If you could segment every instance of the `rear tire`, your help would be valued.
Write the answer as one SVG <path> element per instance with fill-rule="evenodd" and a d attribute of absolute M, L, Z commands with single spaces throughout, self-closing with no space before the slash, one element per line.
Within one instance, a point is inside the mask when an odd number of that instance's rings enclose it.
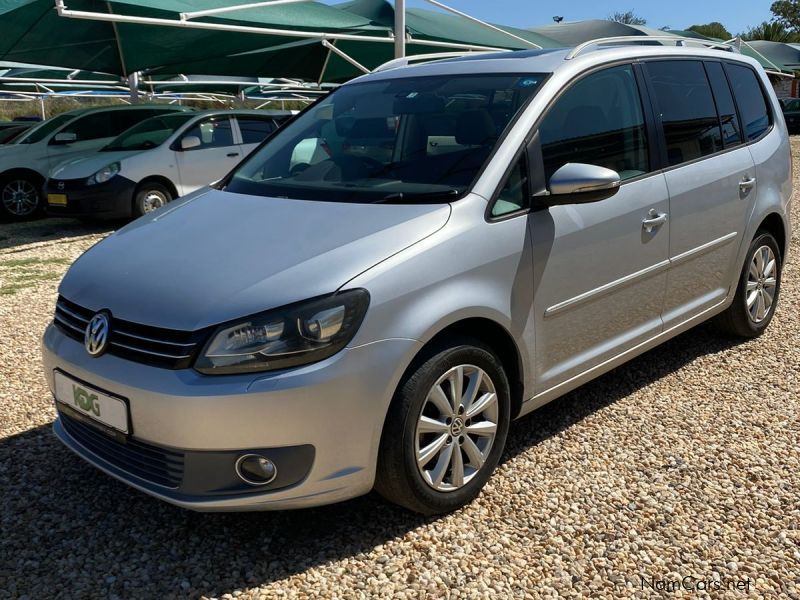
<path fill-rule="evenodd" d="M 133 205 L 133 216 L 136 218 L 160 208 L 173 200 L 173 196 L 168 187 L 158 182 L 152 181 L 148 181 L 140 185 L 135 194 Z"/>
<path fill-rule="evenodd" d="M 510 387 L 504 370 L 496 355 L 486 346 L 477 340 L 462 338 L 433 348 L 419 359 L 399 385 L 388 412 L 381 440 L 375 488 L 386 499 L 416 512 L 431 515 L 453 511 L 472 501 L 479 493 L 498 463 L 504 448 L 510 421 Z"/>
<path fill-rule="evenodd" d="M 15 175 L 11 174 L 0 178 L 0 217 L 7 221 L 22 221 L 40 217 L 44 209 L 42 182 L 29 175 Z"/>
<path fill-rule="evenodd" d="M 715 324 L 719 330 L 730 335 L 747 338 L 755 338 L 764 332 L 773 318 L 779 298 L 782 266 L 781 253 L 778 243 L 770 233 L 759 231 L 749 247 L 737 285 L 736 293 L 732 303 L 725 311 L 716 317 Z"/>

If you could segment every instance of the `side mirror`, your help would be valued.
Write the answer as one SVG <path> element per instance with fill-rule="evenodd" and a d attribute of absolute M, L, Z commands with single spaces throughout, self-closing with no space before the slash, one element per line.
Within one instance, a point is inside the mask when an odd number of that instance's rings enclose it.
<path fill-rule="evenodd" d="M 544 199 L 547 205 L 561 205 L 585 203 L 599 201 L 610 197 L 616 194 L 621 182 L 619 174 L 615 171 L 599 166 L 580 163 L 567 163 L 556 171 L 552 176 L 549 182 L 549 189 L 550 195 Z"/>
<path fill-rule="evenodd" d="M 55 135 L 52 142 L 57 145 L 63 145 L 72 143 L 77 141 L 77 134 L 70 132 L 62 132 Z"/>
<path fill-rule="evenodd" d="M 180 146 L 181 150 L 189 150 L 201 146 L 202 142 L 200 138 L 196 136 L 186 136 L 181 139 Z"/>

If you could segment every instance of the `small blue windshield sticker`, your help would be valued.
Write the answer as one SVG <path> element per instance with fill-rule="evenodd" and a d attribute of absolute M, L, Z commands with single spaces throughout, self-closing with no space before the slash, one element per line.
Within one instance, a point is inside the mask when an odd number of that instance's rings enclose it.
<path fill-rule="evenodd" d="M 523 78 L 518 81 L 517 86 L 521 88 L 528 88 L 534 86 L 538 83 L 538 79 L 527 78 Z"/>

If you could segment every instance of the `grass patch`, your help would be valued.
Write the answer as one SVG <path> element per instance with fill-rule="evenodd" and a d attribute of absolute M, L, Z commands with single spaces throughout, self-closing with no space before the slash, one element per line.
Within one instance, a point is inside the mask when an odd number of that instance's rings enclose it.
<path fill-rule="evenodd" d="M 0 262 L 0 267 L 11 268 L 33 266 L 58 265 L 69 265 L 71 261 L 69 259 L 61 258 L 27 258 L 25 259 L 16 259 Z"/>
<path fill-rule="evenodd" d="M 0 270 L 3 274 L 3 283 L 0 287 L 0 296 L 11 296 L 24 289 L 33 288 L 39 284 L 60 279 L 63 273 L 62 268 L 55 271 L 48 268 L 54 266 L 67 266 L 72 262 L 64 258 L 27 258 L 25 259 L 16 259 L 0 262 Z"/>

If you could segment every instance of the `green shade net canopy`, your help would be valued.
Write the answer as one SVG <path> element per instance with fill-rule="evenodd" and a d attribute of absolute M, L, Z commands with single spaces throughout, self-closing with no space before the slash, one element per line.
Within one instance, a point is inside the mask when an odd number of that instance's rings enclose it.
<path fill-rule="evenodd" d="M 607 20 L 588 20 L 575 22 L 565 22 L 541 27 L 531 28 L 531 31 L 550 39 L 556 40 L 563 47 L 573 47 L 588 41 L 603 38 L 627 36 L 640 36 L 644 38 L 648 36 L 677 37 L 672 33 L 642 26 L 630 25 Z"/>
<path fill-rule="evenodd" d="M 529 49 L 535 46 L 495 31 L 456 15 L 437 11 L 414 8 L 406 8 L 406 29 L 414 39 L 458 42 L 504 49 Z M 345 12 L 367 18 L 372 24 L 391 29 L 394 23 L 394 7 L 385 0 L 354 0 L 335 6 Z M 562 45 L 557 40 L 529 30 L 500 25 L 494 26 L 543 48 L 554 48 Z"/>
<path fill-rule="evenodd" d="M 282 77 L 322 83 L 341 83 L 363 74 L 362 70 L 322 44 L 320 40 L 293 40 L 288 42 L 207 60 L 197 60 L 165 67 L 157 73 L 173 72 Z M 536 46 L 554 48 L 562 45 L 557 41 L 527 30 L 497 25 L 501 29 L 530 42 L 526 42 L 490 29 L 459 16 L 430 10 L 412 8 L 407 10 L 406 20 L 407 32 L 413 37 L 406 45 L 406 52 L 409 56 L 442 52 L 452 52 L 453 48 L 430 47 L 418 42 L 431 41 L 503 49 L 530 49 Z M 389 32 L 394 26 L 394 7 L 384 0 L 357 0 L 337 5 L 333 9 L 367 21 L 372 28 Z M 331 43 L 368 70 L 372 70 L 394 58 L 394 46 L 390 44 L 371 41 L 337 40 Z"/>
<path fill-rule="evenodd" d="M 55 9 L 53 0 L 0 0 L 0 24 L 3 34 L 0 40 L 0 60 L 53 65 L 126 76 L 135 72 L 168 65 L 219 57 L 294 41 L 299 38 L 280 35 L 202 30 L 161 25 L 146 25 L 60 17 Z M 305 2 L 272 7 L 254 8 L 200 18 L 196 21 L 242 26 L 336 33 L 389 34 L 373 26 L 366 18 L 316 2 Z M 66 0 L 66 8 L 71 10 L 165 19 L 179 22 L 181 13 L 243 4 L 235 0 Z"/>
<path fill-rule="evenodd" d="M 742 43 L 740 49 L 741 53 L 755 59 L 763 66 L 766 71 L 775 73 L 792 74 L 796 71 L 800 70 L 800 49 L 792 44 L 767 41 L 748 41 Z"/>

